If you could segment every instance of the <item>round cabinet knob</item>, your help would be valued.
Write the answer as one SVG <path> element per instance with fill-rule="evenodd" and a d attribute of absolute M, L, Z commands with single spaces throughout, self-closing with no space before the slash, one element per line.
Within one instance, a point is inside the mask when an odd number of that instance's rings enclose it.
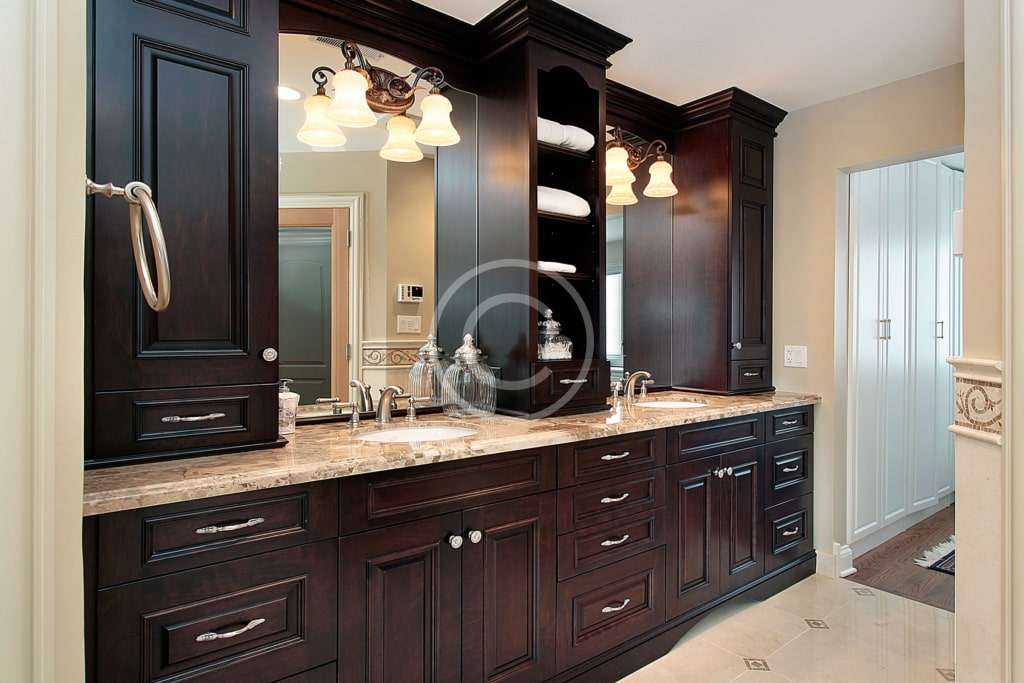
<path fill-rule="evenodd" d="M 273 362 L 277 360 L 279 355 L 277 350 L 271 347 L 267 347 L 262 351 L 261 355 L 264 361 L 269 362 Z"/>
<path fill-rule="evenodd" d="M 743 345 L 742 346 L 742 342 L 736 342 L 732 344 L 732 347 L 737 350 L 741 350 Z"/>
<path fill-rule="evenodd" d="M 471 543 L 476 544 L 480 543 L 483 537 L 482 531 L 476 530 L 470 530 L 467 535 Z"/>
<path fill-rule="evenodd" d="M 456 550 L 462 547 L 464 540 L 462 536 L 456 534 L 452 534 L 447 537 L 447 541 L 451 548 L 456 549 Z"/>

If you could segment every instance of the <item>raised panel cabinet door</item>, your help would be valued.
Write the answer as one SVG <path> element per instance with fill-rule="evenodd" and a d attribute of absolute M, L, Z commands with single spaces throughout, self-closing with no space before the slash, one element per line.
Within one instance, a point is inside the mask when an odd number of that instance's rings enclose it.
<path fill-rule="evenodd" d="M 543 680 L 554 674 L 555 600 L 556 572 L 555 497 L 553 492 L 471 509 L 463 512 L 464 537 L 463 562 L 462 679 L 464 683 L 487 681 L 527 682 Z"/>
<path fill-rule="evenodd" d="M 762 524 L 764 504 L 762 490 L 764 454 L 764 447 L 756 447 L 722 455 L 722 466 L 726 474 L 722 478 L 721 507 L 721 558 L 722 576 L 720 589 L 724 593 L 747 584 L 764 574 L 764 548 L 762 538 Z"/>
<path fill-rule="evenodd" d="M 720 504 L 722 481 L 717 475 L 721 464 L 720 456 L 711 456 L 667 467 L 666 505 L 669 516 L 669 535 L 666 579 L 667 617 L 672 618 L 714 600 L 719 594 L 721 536 L 719 532 Z"/>
<path fill-rule="evenodd" d="M 460 680 L 460 643 L 462 572 L 462 550 L 449 542 L 450 535 L 461 535 L 461 514 L 453 513 L 350 536 L 342 540 L 340 554 L 339 647 L 340 681 L 344 683 L 453 683 Z"/>
<path fill-rule="evenodd" d="M 276 382 L 277 363 L 262 359 L 263 349 L 277 347 L 277 153 L 278 3 L 235 0 L 216 2 L 161 0 L 95 0 L 92 76 L 93 108 L 90 175 L 97 181 L 122 185 L 137 179 L 151 186 L 166 240 L 171 280 L 170 306 L 158 314 L 149 308 L 139 290 L 129 238 L 129 213 L 122 199 L 93 198 L 89 264 L 93 383 L 96 391 Z"/>
<path fill-rule="evenodd" d="M 771 332 L 772 227 L 771 202 L 772 180 L 772 134 L 733 120 L 731 139 L 733 162 L 733 191 L 730 250 L 730 304 L 730 360 L 762 360 L 770 358 Z M 747 389 L 734 386 L 729 389 Z"/>

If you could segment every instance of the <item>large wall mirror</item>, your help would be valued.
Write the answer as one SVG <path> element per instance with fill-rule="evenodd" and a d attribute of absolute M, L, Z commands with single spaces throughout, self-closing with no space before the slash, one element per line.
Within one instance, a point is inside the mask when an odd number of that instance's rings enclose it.
<path fill-rule="evenodd" d="M 356 400 L 357 394 L 349 385 L 354 378 L 376 390 L 392 384 L 407 386 L 409 369 L 434 324 L 436 244 L 438 204 L 455 158 L 468 167 L 456 175 L 463 184 L 467 173 L 475 173 L 475 157 L 456 149 L 476 145 L 474 130 L 460 130 L 460 142 L 448 148 L 414 144 L 423 154 L 420 160 L 396 161 L 382 158 L 381 150 L 389 140 L 389 115 L 377 114 L 377 123 L 363 128 L 341 127 L 345 144 L 330 146 L 310 145 L 296 137 L 307 118 L 305 100 L 317 91 L 311 73 L 322 64 L 340 71 L 346 61 L 336 40 L 309 35 L 280 35 L 279 126 L 280 178 L 279 194 L 280 377 L 291 379 L 291 389 L 300 395 L 300 418 L 332 412 L 329 404 L 316 405 L 316 399 Z M 368 62 L 400 75 L 412 73 L 416 66 L 362 44 L 360 48 Z M 441 91 L 454 103 L 453 121 L 476 118 L 476 97 L 447 86 Z M 421 105 L 429 90 L 422 88 L 406 114 L 416 125 L 423 115 Z M 330 81 L 325 86 L 327 96 L 334 96 Z M 442 155 L 449 155 L 448 164 L 439 163 Z"/>

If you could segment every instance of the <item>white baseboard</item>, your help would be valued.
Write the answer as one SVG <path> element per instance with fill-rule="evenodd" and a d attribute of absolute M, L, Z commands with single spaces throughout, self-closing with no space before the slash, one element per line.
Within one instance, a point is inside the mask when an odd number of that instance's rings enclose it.
<path fill-rule="evenodd" d="M 955 502 L 955 491 L 940 498 L 936 505 L 906 516 L 861 539 L 856 540 L 851 544 L 854 558 L 860 556 L 893 538 L 918 523 L 944 509 Z"/>
<path fill-rule="evenodd" d="M 834 578 L 844 578 L 857 572 L 853 565 L 853 552 L 850 546 L 833 542 L 832 553 L 817 552 L 816 569 L 817 573 Z"/>

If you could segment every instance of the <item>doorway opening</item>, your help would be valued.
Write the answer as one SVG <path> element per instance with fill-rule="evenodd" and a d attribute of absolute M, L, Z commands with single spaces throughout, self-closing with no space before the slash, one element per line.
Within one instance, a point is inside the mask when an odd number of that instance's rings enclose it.
<path fill-rule="evenodd" d="M 952 611 L 955 564 L 954 511 L 954 448 L 949 426 L 953 421 L 953 374 L 946 358 L 959 354 L 962 346 L 962 266 L 955 234 L 962 228 L 963 152 L 850 172 L 848 191 L 847 355 L 847 541 L 853 556 L 852 580 Z"/>

